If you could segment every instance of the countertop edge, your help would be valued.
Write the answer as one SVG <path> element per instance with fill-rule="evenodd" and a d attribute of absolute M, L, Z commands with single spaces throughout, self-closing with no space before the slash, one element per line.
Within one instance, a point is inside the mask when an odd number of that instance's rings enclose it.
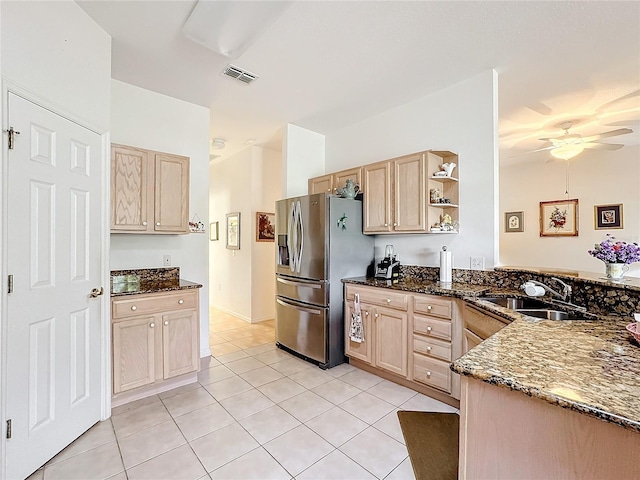
<path fill-rule="evenodd" d="M 109 296 L 114 297 L 148 294 L 167 292 L 191 289 L 196 289 L 204 287 L 202 284 L 181 279 L 179 285 L 175 285 L 162 287 L 156 287 L 142 290 L 126 292 L 111 292 Z"/>

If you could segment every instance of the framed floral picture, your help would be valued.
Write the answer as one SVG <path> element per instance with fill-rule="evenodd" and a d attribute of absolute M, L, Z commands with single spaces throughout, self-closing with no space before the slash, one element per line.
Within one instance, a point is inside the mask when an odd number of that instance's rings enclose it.
<path fill-rule="evenodd" d="M 518 212 L 505 212 L 505 233 L 516 232 L 524 232 L 524 214 L 523 210 Z"/>
<path fill-rule="evenodd" d="M 609 205 L 594 205 L 594 228 L 598 230 L 619 229 L 623 229 L 623 211 L 622 213 L 623 204 L 613 204 Z"/>
<path fill-rule="evenodd" d="M 274 242 L 275 236 L 275 213 L 257 212 L 256 215 L 256 242 Z"/>
<path fill-rule="evenodd" d="M 547 237 L 578 236 L 578 199 L 571 199 L 569 200 L 560 200 L 540 202 L 540 237 Z"/>

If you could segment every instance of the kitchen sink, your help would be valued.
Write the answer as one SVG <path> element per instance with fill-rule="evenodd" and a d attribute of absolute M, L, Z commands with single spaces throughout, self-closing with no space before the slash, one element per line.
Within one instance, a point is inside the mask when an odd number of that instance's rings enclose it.
<path fill-rule="evenodd" d="M 572 320 L 585 319 L 585 314 L 582 312 L 568 312 L 550 309 L 515 309 L 516 312 L 533 317 L 551 320 Z"/>
<path fill-rule="evenodd" d="M 528 298 L 521 298 L 507 297 L 503 298 L 499 297 L 479 297 L 479 299 L 493 303 L 499 306 L 505 307 L 513 310 L 520 309 L 536 309 L 549 308 L 548 304 L 539 300 Z"/>

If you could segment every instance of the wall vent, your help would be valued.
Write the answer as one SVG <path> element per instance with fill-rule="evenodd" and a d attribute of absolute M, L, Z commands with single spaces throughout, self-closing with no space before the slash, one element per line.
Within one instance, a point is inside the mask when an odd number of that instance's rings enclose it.
<path fill-rule="evenodd" d="M 240 68 L 236 66 L 230 64 L 223 70 L 222 74 L 229 77 L 233 78 L 243 83 L 249 84 L 260 77 L 254 74 Z"/>

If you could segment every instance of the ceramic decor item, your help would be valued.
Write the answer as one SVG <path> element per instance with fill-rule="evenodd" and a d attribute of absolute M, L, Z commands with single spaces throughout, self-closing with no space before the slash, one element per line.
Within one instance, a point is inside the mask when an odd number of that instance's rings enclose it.
<path fill-rule="evenodd" d="M 345 187 L 337 189 L 337 193 L 343 198 L 354 199 L 359 191 L 359 186 L 354 183 L 351 179 L 347 179 Z"/>
<path fill-rule="evenodd" d="M 454 169 L 455 169 L 456 165 L 456 163 L 451 162 L 449 163 L 444 163 L 442 164 L 442 168 L 446 173 L 447 176 L 451 176 Z"/>

